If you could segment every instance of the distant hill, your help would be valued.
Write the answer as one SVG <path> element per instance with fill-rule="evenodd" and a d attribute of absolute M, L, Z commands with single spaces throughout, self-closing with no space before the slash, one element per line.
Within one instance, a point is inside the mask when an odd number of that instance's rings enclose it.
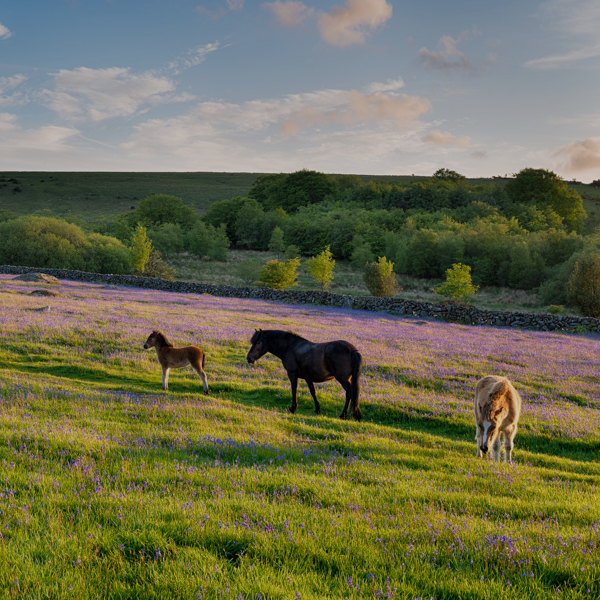
<path fill-rule="evenodd" d="M 63 217 L 76 216 L 91 222 L 130 210 L 142 199 L 149 195 L 161 193 L 180 197 L 202 214 L 213 202 L 227 198 L 246 195 L 255 180 L 261 173 L 219 173 L 211 172 L 177 173 L 57 172 L 0 172 L 0 208 L 10 210 L 20 215 L 48 209 L 55 215 Z M 600 206 L 597 211 L 598 217 L 594 214 L 600 202 L 600 189 L 578 183 L 572 186 L 584 197 L 584 206 L 593 223 L 600 218 Z M 363 181 L 381 181 L 406 184 L 428 178 L 420 176 L 386 176 L 360 175 Z M 502 183 L 504 179 L 481 179 L 469 179 L 471 185 L 488 184 L 494 181 Z"/>

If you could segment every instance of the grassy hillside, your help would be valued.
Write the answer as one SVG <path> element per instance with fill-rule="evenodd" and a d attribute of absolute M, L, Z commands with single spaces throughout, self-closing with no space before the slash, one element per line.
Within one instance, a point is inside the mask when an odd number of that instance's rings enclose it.
<path fill-rule="evenodd" d="M 245 195 L 258 175 L 250 173 L 171 173 L 52 172 L 2 172 L 0 176 L 0 207 L 22 214 L 48 209 L 60 216 L 80 216 L 88 222 L 127 211 L 139 201 L 149 195 L 160 193 L 180 197 L 203 213 L 211 203 L 226 198 Z M 21 192 L 15 192 L 15 188 L 19 188 Z"/>
<path fill-rule="evenodd" d="M 41 287 L 0 276 L 1 325 L 0 336 L 0 598 L 182 598 L 309 599 L 372 598 L 493 600 L 600 597 L 599 527 L 600 441 L 599 337 L 462 326 L 322 307 L 297 306 L 65 282 L 52 288 L 64 297 L 45 298 L 28 295 Z M 298 414 L 289 415 L 289 385 L 279 359 L 266 355 L 252 368 L 243 361 L 255 327 L 293 328 L 310 339 L 345 338 L 357 345 L 364 357 L 361 423 L 338 420 L 344 395 L 336 382 L 316 386 L 324 415 L 314 416 L 306 385 L 300 385 Z M 523 395 L 524 408 L 512 466 L 475 459 L 472 394 L 477 378 L 487 373 L 508 374 Z M 152 328 L 161 328 L 176 345 L 195 343 L 205 348 L 211 396 L 203 398 L 199 380 L 188 367 L 171 373 L 169 393 L 162 392 L 156 356 L 141 346 Z"/>

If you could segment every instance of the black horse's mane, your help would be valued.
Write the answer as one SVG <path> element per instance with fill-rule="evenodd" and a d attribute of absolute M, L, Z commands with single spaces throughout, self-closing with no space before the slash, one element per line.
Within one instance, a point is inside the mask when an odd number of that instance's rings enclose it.
<path fill-rule="evenodd" d="M 161 331 L 157 330 L 153 332 L 156 336 L 160 338 L 164 344 L 165 345 L 169 347 L 174 347 L 174 346 L 166 337 Z"/>
<path fill-rule="evenodd" d="M 270 338 L 280 339 L 290 337 L 297 339 L 308 341 L 302 336 L 290 330 L 266 330 L 258 329 L 253 335 L 251 339 L 251 343 L 255 343 L 261 333 L 266 335 Z"/>

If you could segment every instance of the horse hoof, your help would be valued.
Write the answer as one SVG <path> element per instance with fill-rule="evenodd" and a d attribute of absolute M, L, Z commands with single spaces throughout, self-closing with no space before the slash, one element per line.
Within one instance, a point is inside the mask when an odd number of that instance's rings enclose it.
<path fill-rule="evenodd" d="M 205 396 L 209 395 L 209 390 L 205 390 L 203 393 L 205 394 L 203 395 L 207 395 Z"/>
<path fill-rule="evenodd" d="M 344 420 L 346 419 L 346 415 L 347 414 L 343 413 L 341 414 L 340 414 L 339 418 Z"/>
<path fill-rule="evenodd" d="M 288 412 L 292 414 L 294 414 L 296 409 L 292 407 L 290 407 L 289 409 L 288 407 Z"/>

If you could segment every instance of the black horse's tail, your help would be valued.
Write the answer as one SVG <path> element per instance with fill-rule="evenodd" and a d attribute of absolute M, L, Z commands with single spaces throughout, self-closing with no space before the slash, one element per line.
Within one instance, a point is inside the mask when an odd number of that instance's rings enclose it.
<path fill-rule="evenodd" d="M 362 366 L 362 357 L 360 353 L 355 350 L 351 352 L 351 374 L 352 378 L 351 387 L 351 405 L 355 420 L 359 421 L 362 419 L 362 415 L 359 404 L 360 384 L 360 378 Z"/>

